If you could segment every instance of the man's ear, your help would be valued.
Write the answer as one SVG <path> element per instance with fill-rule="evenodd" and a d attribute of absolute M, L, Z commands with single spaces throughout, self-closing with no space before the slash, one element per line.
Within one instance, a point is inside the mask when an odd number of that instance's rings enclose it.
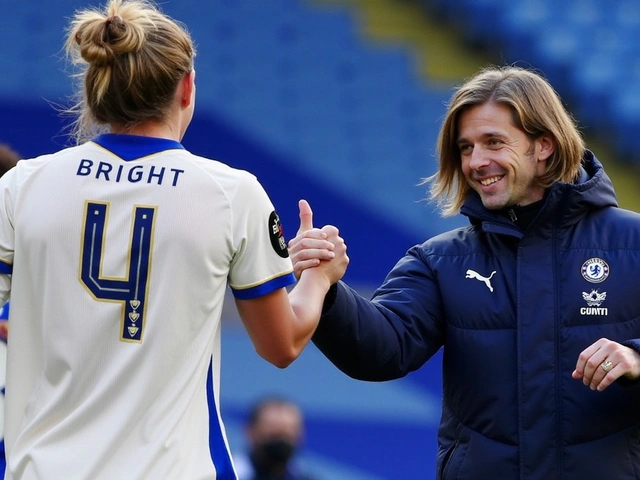
<path fill-rule="evenodd" d="M 556 146 L 556 142 L 554 138 L 549 134 L 544 134 L 536 140 L 537 146 L 536 152 L 538 161 L 545 161 L 555 152 Z"/>

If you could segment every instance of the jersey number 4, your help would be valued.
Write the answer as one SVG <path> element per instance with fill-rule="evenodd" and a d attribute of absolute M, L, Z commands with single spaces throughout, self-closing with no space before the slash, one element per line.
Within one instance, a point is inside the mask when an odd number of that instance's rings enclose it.
<path fill-rule="evenodd" d="M 135 206 L 133 210 L 133 219 L 127 265 L 127 276 L 123 278 L 110 278 L 102 275 L 102 266 L 109 207 L 108 203 L 86 202 L 85 216 L 85 224 L 83 232 L 80 273 L 81 281 L 97 301 L 122 303 L 122 316 L 120 328 L 120 337 L 121 341 L 141 343 L 144 329 L 153 239 L 155 208 L 147 206 Z"/>

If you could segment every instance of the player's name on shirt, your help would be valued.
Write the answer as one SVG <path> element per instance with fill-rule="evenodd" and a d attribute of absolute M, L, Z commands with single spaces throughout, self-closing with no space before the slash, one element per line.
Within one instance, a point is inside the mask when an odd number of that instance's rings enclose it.
<path fill-rule="evenodd" d="M 93 177 L 98 180 L 117 183 L 126 182 L 133 183 L 144 182 L 151 184 L 177 186 L 180 177 L 185 171 L 181 169 L 171 168 L 146 163 L 142 164 L 138 163 L 133 165 L 127 164 L 122 164 L 114 165 L 106 161 L 95 162 L 89 159 L 81 159 L 78 165 L 76 175 L 81 176 Z"/>

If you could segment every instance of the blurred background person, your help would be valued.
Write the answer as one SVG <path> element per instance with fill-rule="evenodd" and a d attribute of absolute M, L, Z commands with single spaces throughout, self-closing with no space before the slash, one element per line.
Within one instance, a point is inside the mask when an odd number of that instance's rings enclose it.
<path fill-rule="evenodd" d="M 269 397 L 258 402 L 250 411 L 245 431 L 248 452 L 234 457 L 237 471 L 240 480 L 318 480 L 307 472 L 298 456 L 301 447 L 304 441 L 304 428 L 302 412 L 296 404 L 284 398 L 276 397 Z"/>

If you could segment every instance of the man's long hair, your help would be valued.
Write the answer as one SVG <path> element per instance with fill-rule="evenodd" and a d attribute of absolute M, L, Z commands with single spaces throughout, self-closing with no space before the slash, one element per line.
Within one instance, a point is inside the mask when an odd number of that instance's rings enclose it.
<path fill-rule="evenodd" d="M 439 168 L 436 174 L 424 180 L 430 183 L 430 199 L 436 201 L 444 216 L 450 216 L 459 212 L 471 189 L 462 172 L 460 151 L 457 143 L 459 132 L 459 118 L 461 113 L 469 108 L 491 102 L 508 106 L 512 112 L 514 125 L 525 133 L 532 141 L 545 134 L 552 135 L 556 145 L 554 153 L 547 161 L 546 170 L 538 179 L 540 185 L 545 188 L 558 181 L 571 182 L 578 176 L 582 157 L 586 148 L 575 121 L 565 108 L 559 96 L 547 81 L 540 75 L 532 71 L 517 67 L 486 67 L 460 87 L 452 97 L 437 142 L 437 154 L 439 161 Z"/>

